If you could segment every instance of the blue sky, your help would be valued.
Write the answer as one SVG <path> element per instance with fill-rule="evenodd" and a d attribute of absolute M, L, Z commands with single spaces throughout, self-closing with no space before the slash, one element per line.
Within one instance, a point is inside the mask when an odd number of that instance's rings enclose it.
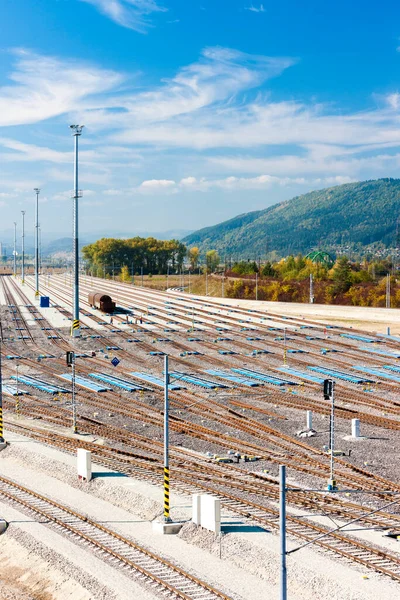
<path fill-rule="evenodd" d="M 400 6 L 393 1 L 338 1 L 330 4 L 315 0 L 254 1 L 234 0 L 6 0 L 0 3 L 1 36 L 0 41 L 0 230 L 9 229 L 25 208 L 28 228 L 33 220 L 34 186 L 42 187 L 40 221 L 44 234 L 69 234 L 71 227 L 70 191 L 73 186 L 73 140 L 67 127 L 72 122 L 86 125 L 81 139 L 80 184 L 84 192 L 80 216 L 80 231 L 101 233 L 197 229 L 317 188 L 358 180 L 400 175 L 400 80 Z"/>

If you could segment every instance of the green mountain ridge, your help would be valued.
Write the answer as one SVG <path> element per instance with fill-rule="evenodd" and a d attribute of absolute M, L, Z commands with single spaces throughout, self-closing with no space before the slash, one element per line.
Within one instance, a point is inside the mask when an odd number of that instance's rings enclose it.
<path fill-rule="evenodd" d="M 221 255 L 233 255 L 238 254 L 254 257 L 275 250 L 281 255 L 305 253 L 318 247 L 326 250 L 333 249 L 339 245 L 364 246 L 380 242 L 385 247 L 394 247 L 396 243 L 396 224 L 400 211 L 400 179 L 380 179 L 346 184 L 311 192 L 271 206 L 266 209 L 242 214 L 222 223 L 199 230 L 183 238 L 182 242 L 190 247 L 198 246 L 202 252 L 215 248 Z"/>

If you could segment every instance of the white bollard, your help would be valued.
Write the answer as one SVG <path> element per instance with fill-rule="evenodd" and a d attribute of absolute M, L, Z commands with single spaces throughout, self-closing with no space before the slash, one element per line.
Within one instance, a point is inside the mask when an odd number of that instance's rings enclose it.
<path fill-rule="evenodd" d="M 220 500 L 210 495 L 202 495 L 201 500 L 201 526 L 209 530 L 214 532 L 218 535 L 221 531 L 221 519 Z"/>
<path fill-rule="evenodd" d="M 360 437 L 360 423 L 359 419 L 352 419 L 352 436 L 353 438 L 357 438 Z"/>
<path fill-rule="evenodd" d="M 91 454 L 91 452 L 84 449 L 77 449 L 77 464 L 78 478 L 86 481 L 90 481 L 92 477 Z"/>
<path fill-rule="evenodd" d="M 199 494 L 193 494 L 192 497 L 192 522 L 197 525 L 201 525 L 201 497 L 203 497 Z"/>
<path fill-rule="evenodd" d="M 306 419 L 307 427 L 308 429 L 312 429 L 312 411 L 308 410 L 306 412 Z"/>

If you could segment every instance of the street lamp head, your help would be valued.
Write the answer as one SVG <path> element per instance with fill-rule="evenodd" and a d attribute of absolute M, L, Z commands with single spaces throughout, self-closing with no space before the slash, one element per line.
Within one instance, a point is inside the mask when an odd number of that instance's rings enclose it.
<path fill-rule="evenodd" d="M 84 125 L 71 125 L 69 126 L 72 131 L 74 136 L 76 135 L 80 136 L 84 127 Z"/>
<path fill-rule="evenodd" d="M 36 194 L 39 194 L 40 193 L 40 189 L 38 188 L 34 188 L 34 192 L 35 190 Z"/>

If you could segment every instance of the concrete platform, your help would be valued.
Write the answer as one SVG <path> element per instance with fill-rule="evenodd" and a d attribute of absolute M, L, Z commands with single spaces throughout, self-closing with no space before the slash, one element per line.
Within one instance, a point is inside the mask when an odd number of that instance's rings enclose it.
<path fill-rule="evenodd" d="M 152 521 L 152 531 L 166 535 L 178 534 L 184 524 L 183 522 L 172 522 L 168 523 L 160 521 Z"/>
<path fill-rule="evenodd" d="M 0 535 L 1 535 L 7 530 L 8 526 L 8 522 L 5 520 L 4 519 L 0 519 Z"/>

